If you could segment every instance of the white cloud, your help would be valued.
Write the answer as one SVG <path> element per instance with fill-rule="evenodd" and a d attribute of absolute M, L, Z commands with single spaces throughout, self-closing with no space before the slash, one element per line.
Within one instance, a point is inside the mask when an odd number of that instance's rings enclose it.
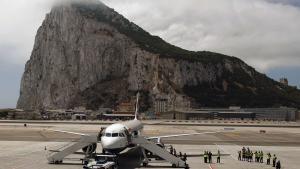
<path fill-rule="evenodd" d="M 297 44 L 300 44 L 300 34 L 298 33 L 300 29 L 300 9 L 291 5 L 277 3 L 261 0 L 228 0 L 224 1 L 216 0 L 152 0 L 102 0 L 107 4 L 150 32 L 157 35 L 174 44 L 187 49 L 194 50 L 206 50 L 219 52 L 234 56 L 240 57 L 248 63 L 261 71 L 280 66 L 300 66 L 300 49 Z"/>
<path fill-rule="evenodd" d="M 296 6 L 288 5 L 288 0 L 283 3 L 272 3 L 278 0 L 228 0 L 224 1 L 216 0 L 150 0 L 104 0 L 102 1 L 151 33 L 160 36 L 169 42 L 184 48 L 192 50 L 205 50 L 214 51 L 234 56 L 240 57 L 248 63 L 261 71 L 280 66 L 300 66 L 300 49 L 297 44 L 300 44 L 300 34 L 298 33 L 300 29 L 300 10 Z M 50 9 L 53 0 L 1 0 L 0 5 L 0 22 L 2 23 L 0 29 L 0 61 L 24 64 L 29 59 L 33 44 L 36 31 L 41 24 L 46 14 Z"/>
<path fill-rule="evenodd" d="M 288 75 L 292 75 L 295 84 L 300 82 L 293 74 L 296 69 L 288 69 L 294 67 L 300 67 L 300 32 L 300 4 L 298 0 L 102 0 L 108 5 L 126 17 L 151 33 L 160 36 L 169 42 L 184 48 L 192 50 L 205 50 L 214 51 L 234 56 L 240 57 L 248 63 L 263 72 L 278 70 L 273 77 L 279 78 L 282 73 L 277 73 L 284 71 L 279 67 L 284 67 L 287 71 Z M 21 76 L 25 62 L 29 59 L 37 29 L 41 25 L 46 13 L 50 11 L 51 5 L 54 0 L 0 0 L 0 73 L 2 80 L 0 84 L 0 107 L 14 107 L 18 96 L 18 92 Z"/>
<path fill-rule="evenodd" d="M 51 0 L 1 0 L 0 5 L 0 24 L 1 22 L 0 30 L 0 61 L 12 63 L 23 64 L 29 59 L 31 51 L 33 47 L 34 38 L 37 30 L 44 18 L 46 13 L 51 9 Z"/>

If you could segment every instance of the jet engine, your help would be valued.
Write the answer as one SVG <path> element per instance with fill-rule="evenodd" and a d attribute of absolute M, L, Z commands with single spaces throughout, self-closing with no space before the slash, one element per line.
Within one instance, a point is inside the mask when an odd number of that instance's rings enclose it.
<path fill-rule="evenodd" d="M 97 143 L 92 143 L 94 144 L 91 144 L 83 148 L 82 147 L 82 151 L 86 154 L 92 154 L 94 151 L 95 153 L 95 151 L 97 147 Z"/>

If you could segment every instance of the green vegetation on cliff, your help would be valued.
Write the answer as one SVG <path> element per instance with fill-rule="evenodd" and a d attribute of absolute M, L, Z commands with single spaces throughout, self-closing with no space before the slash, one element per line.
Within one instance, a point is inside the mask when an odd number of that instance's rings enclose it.
<path fill-rule="evenodd" d="M 210 106 L 215 107 L 237 105 L 245 107 L 272 107 L 285 106 L 300 107 L 300 91 L 291 87 L 283 85 L 269 78 L 265 75 L 260 73 L 237 58 L 217 53 L 205 51 L 194 52 L 183 49 L 168 43 L 159 37 L 150 34 L 115 11 L 101 3 L 97 4 L 74 3 L 73 6 L 84 16 L 90 19 L 96 19 L 97 21 L 106 23 L 114 27 L 121 33 L 129 37 L 130 38 L 143 49 L 152 53 L 158 54 L 163 58 L 172 58 L 176 60 L 186 60 L 192 62 L 201 62 L 205 64 L 210 64 L 214 65 L 219 64 L 224 66 L 226 60 L 231 62 L 233 64 L 240 65 L 234 68 L 233 72 L 226 70 L 218 78 L 214 84 L 212 84 L 205 82 L 200 85 L 187 85 L 181 90 L 187 95 L 191 97 L 203 106 Z M 244 70 L 241 65 L 251 71 L 251 75 Z M 224 90 L 224 83 L 225 81 L 228 89 Z"/>
<path fill-rule="evenodd" d="M 91 19 L 97 19 L 97 21 L 107 23 L 114 27 L 120 32 L 128 36 L 134 41 L 143 49 L 150 52 L 158 54 L 162 57 L 169 58 L 167 57 L 178 59 L 183 59 L 191 61 L 195 61 L 195 60 L 204 62 L 215 63 L 219 62 L 225 58 L 235 60 L 236 58 L 216 53 L 205 51 L 201 51 L 197 52 L 186 50 L 168 43 L 159 37 L 158 36 L 154 36 L 144 30 L 121 15 L 116 12 L 112 9 L 107 7 L 102 4 L 96 5 L 78 3 L 77 5 L 76 3 L 72 5 L 77 8 L 82 15 Z"/>
<path fill-rule="evenodd" d="M 238 58 L 232 57 L 217 53 L 205 51 L 196 52 L 186 50 L 170 44 L 157 36 L 153 36 L 112 9 L 99 2 L 99 4 L 77 3 L 73 3 L 73 7 L 78 10 L 80 14 L 90 19 L 95 19 L 99 22 L 102 22 L 110 25 L 115 28 L 121 33 L 132 39 L 141 48 L 149 52 L 157 54 L 162 58 L 171 58 L 177 60 L 183 60 L 191 62 L 200 62 L 205 64 L 218 65 L 225 67 L 225 62 L 230 61 L 232 65 L 236 65 L 231 72 L 225 69 L 215 82 L 212 84 L 207 82 L 197 85 L 185 85 L 181 91 L 192 98 L 203 106 L 210 106 L 215 107 L 237 105 L 245 107 L 264 107 L 285 106 L 300 107 L 300 91 L 294 88 L 287 86 L 281 84 L 256 71 Z"/>

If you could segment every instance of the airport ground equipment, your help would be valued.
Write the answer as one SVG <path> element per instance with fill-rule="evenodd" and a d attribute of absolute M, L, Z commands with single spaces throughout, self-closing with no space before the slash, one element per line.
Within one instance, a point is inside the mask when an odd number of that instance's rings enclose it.
<path fill-rule="evenodd" d="M 53 164 L 62 163 L 63 159 L 67 156 L 72 154 L 79 150 L 94 144 L 98 142 L 98 140 L 97 136 L 89 135 L 82 135 L 79 141 L 77 142 L 72 142 L 66 146 L 65 146 L 61 148 L 57 151 L 50 153 L 47 158 L 48 162 Z"/>
<path fill-rule="evenodd" d="M 91 159 L 88 160 L 86 165 L 83 166 L 83 169 L 116 169 L 118 168 L 117 161 L 117 156 L 115 155 L 96 155 L 95 158 Z"/>
<path fill-rule="evenodd" d="M 169 162 L 172 164 L 172 167 L 177 167 L 188 168 L 188 165 L 181 159 L 171 154 L 165 149 L 159 146 L 155 143 L 146 139 L 146 138 L 140 136 L 132 138 L 132 142 L 137 145 L 141 147 L 144 155 L 145 160 L 143 162 L 144 165 L 148 163 L 149 161 L 147 158 L 143 149 L 147 149 L 146 150 L 151 152 L 156 155 Z"/>

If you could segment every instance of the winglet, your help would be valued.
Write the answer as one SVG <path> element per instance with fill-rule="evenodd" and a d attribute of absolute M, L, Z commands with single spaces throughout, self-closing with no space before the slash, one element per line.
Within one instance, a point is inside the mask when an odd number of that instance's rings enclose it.
<path fill-rule="evenodd" d="M 135 115 L 135 119 L 133 120 L 138 120 L 138 110 L 139 106 L 138 108 L 139 102 L 139 93 L 138 91 L 136 98 L 136 102 Z"/>

